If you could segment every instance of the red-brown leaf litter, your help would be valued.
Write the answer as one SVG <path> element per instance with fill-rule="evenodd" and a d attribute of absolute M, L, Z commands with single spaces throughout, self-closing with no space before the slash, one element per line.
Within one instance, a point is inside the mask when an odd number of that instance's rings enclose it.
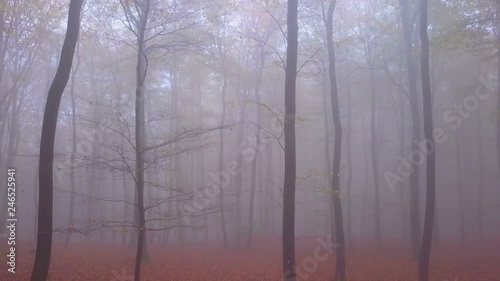
<path fill-rule="evenodd" d="M 281 248 L 279 239 L 271 242 L 259 242 L 252 251 L 230 249 L 225 252 L 218 243 L 201 243 L 182 246 L 174 245 L 149 245 L 150 261 L 142 266 L 142 281 L 277 281 L 281 280 Z M 49 281 L 122 281 L 133 280 L 133 275 L 135 248 L 119 245 L 83 244 L 70 245 L 67 249 L 58 244 L 54 245 L 49 277 Z M 500 248 L 498 244 L 487 247 L 479 247 L 467 246 L 463 251 L 452 248 L 440 247 L 434 250 L 431 260 L 431 281 L 500 281 Z M 408 250 L 384 248 L 381 252 L 372 248 L 356 245 L 347 251 L 347 272 L 349 281 L 417 281 L 417 263 L 411 261 Z M 297 263 L 300 268 L 299 280 L 330 281 L 334 272 L 334 254 L 322 261 L 313 260 L 315 250 L 319 244 L 312 239 L 297 242 Z M 0 280 L 29 280 L 34 259 L 34 245 L 26 243 L 18 248 L 16 274 L 8 273 L 5 261 L 0 265 Z M 328 253 L 321 248 L 321 257 Z"/>

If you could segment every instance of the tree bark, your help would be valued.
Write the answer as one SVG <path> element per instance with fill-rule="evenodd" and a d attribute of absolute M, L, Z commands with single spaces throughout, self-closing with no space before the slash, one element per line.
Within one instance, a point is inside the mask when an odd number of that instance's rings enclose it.
<path fill-rule="evenodd" d="M 419 101 L 417 87 L 417 71 L 413 54 L 413 45 L 412 41 L 413 25 L 410 18 L 409 4 L 409 0 L 400 0 L 401 14 L 400 13 L 402 24 L 407 72 L 407 79 L 409 94 L 409 98 L 412 120 L 412 143 L 410 152 L 419 150 L 417 143 L 420 137 L 420 114 L 418 105 Z M 420 221 L 419 200 L 419 184 L 418 180 L 419 172 L 419 166 L 413 166 L 414 170 L 410 175 L 410 229 L 412 252 L 412 256 L 414 260 L 417 260 L 419 253 L 421 229 Z"/>
<path fill-rule="evenodd" d="M 78 39 L 80 24 L 80 17 L 83 0 L 70 0 L 66 34 L 61 53 L 58 69 L 50 87 L 47 99 L 44 115 L 41 138 L 39 168 L 39 191 L 38 226 L 37 245 L 34 265 L 31 278 L 31 281 L 38 281 L 47 279 L 50 264 L 52 241 L 53 213 L 53 173 L 54 147 L 58 115 L 62 95 L 69 79 L 75 50 Z"/>
<path fill-rule="evenodd" d="M 145 82 L 147 69 L 146 62 L 147 58 L 145 52 L 145 36 L 150 8 L 150 0 L 145 0 L 142 4 L 141 9 L 140 22 L 138 28 L 137 49 L 136 84 L 135 117 L 135 142 L 136 164 L 135 171 L 136 183 L 136 208 L 138 216 L 137 235 L 137 246 L 135 262 L 135 268 L 134 281 L 140 281 L 141 267 L 142 262 L 148 259 L 145 247 L 146 226 L 144 200 L 144 188 L 145 160 L 144 153 L 145 145 Z"/>
<path fill-rule="evenodd" d="M 429 146 L 435 148 L 433 133 L 432 100 L 430 79 L 429 62 L 429 49 L 428 26 L 428 0 L 421 0 L 420 25 L 421 53 L 421 74 L 423 99 L 424 133 L 428 149 L 427 153 L 426 178 L 426 200 L 424 226 L 421 246 L 419 255 L 419 260 L 418 281 L 429 281 L 429 265 L 432 243 L 432 237 L 434 222 L 435 200 L 435 152 L 429 150 Z"/>
<path fill-rule="evenodd" d="M 340 169 L 342 133 L 342 128 L 340 118 L 338 95 L 338 90 L 336 72 L 335 49 L 333 39 L 333 15 L 335 8 L 336 0 L 331 0 L 329 4 L 326 26 L 327 42 L 329 69 L 330 86 L 332 115 L 333 119 L 335 136 L 334 141 L 334 146 L 332 168 L 332 191 L 334 212 L 335 224 L 335 239 L 337 248 L 336 251 L 336 269 L 333 281 L 346 281 L 345 264 L 345 244 L 343 224 L 343 220 L 340 190 Z"/>
<path fill-rule="evenodd" d="M 296 89 L 297 67 L 298 37 L 298 0 L 288 0 L 287 5 L 287 49 L 285 83 L 285 106 L 284 129 L 284 146 L 285 150 L 284 161 L 285 165 L 284 172 L 283 205 L 282 249 L 283 261 L 283 279 L 286 281 L 296 281 L 295 262 L 295 201 L 296 179 L 296 151 L 295 128 L 296 104 Z"/>

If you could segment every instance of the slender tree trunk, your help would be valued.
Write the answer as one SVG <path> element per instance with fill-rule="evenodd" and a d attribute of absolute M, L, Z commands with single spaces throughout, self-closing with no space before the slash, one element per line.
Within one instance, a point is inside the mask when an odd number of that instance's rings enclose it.
<path fill-rule="evenodd" d="M 285 165 L 284 172 L 283 205 L 282 249 L 283 253 L 283 281 L 296 281 L 295 262 L 295 201 L 296 179 L 296 151 L 295 128 L 296 104 L 296 88 L 297 66 L 298 38 L 298 0 L 288 0 L 287 5 L 287 51 L 286 66 L 285 89 L 285 108 L 284 131 L 284 140 L 285 150 L 284 161 Z"/>
<path fill-rule="evenodd" d="M 327 109 L 327 95 L 328 97 L 327 85 L 326 68 L 323 79 L 323 104 L 324 118 L 323 122 L 325 133 L 325 145 L 324 149 L 326 166 L 328 172 L 327 175 L 327 180 L 328 188 L 331 188 L 333 186 L 332 179 L 330 172 L 332 170 L 331 166 L 330 157 L 330 141 L 329 126 L 328 122 L 329 112 Z M 326 216 L 327 221 L 326 225 L 330 225 L 330 234 L 333 238 L 335 235 L 335 222 L 334 217 L 333 196 L 327 196 L 327 208 L 328 212 Z M 328 189 L 327 194 L 330 194 L 330 191 Z"/>
<path fill-rule="evenodd" d="M 37 245 L 34 265 L 31 278 L 31 281 L 39 281 L 47 279 L 50 264 L 52 243 L 53 211 L 53 171 L 54 149 L 55 138 L 59 108 L 62 95 L 69 79 L 72 64 L 80 27 L 80 16 L 83 0 L 70 0 L 66 34 L 61 53 L 58 69 L 49 90 L 45 110 L 42 129 L 40 149 L 39 172 L 39 196 Z"/>
<path fill-rule="evenodd" d="M 402 237 L 402 241 L 406 241 L 406 237 L 410 237 L 409 232 L 410 232 L 409 227 L 407 213 L 408 215 L 407 208 L 407 203 L 405 199 L 405 188 L 406 186 L 404 182 L 400 183 L 398 193 L 399 191 L 400 209 L 401 217 Z M 397 119 L 400 120 L 399 125 L 399 137 L 400 135 L 399 141 L 400 149 L 399 153 L 401 158 L 404 159 L 405 155 L 406 133 L 406 122 L 405 105 L 403 96 L 399 94 L 399 105 L 400 109 L 399 116 L 397 116 Z"/>
<path fill-rule="evenodd" d="M 257 142 L 254 151 L 255 154 L 252 162 L 251 181 L 250 197 L 249 204 L 249 210 L 248 229 L 246 245 L 246 250 L 251 250 L 252 246 L 253 238 L 253 229 L 254 211 L 255 191 L 257 183 L 257 165 L 258 151 L 257 147 L 260 145 L 259 140 L 257 137 Z"/>
<path fill-rule="evenodd" d="M 147 66 L 146 65 L 146 57 L 145 34 L 148 21 L 148 17 L 150 9 L 150 1 L 146 0 L 142 3 L 141 12 L 141 17 L 140 26 L 138 26 L 138 32 L 137 45 L 138 49 L 137 54 L 136 81 L 135 119 L 135 142 L 136 164 L 135 171 L 136 183 L 136 208 L 138 216 L 137 235 L 137 246 L 135 262 L 135 272 L 134 281 L 140 281 L 141 267 L 142 262 L 148 260 L 145 243 L 146 223 L 145 218 L 144 195 L 144 181 L 145 167 L 144 163 L 145 159 L 144 150 L 146 146 L 145 139 L 145 83 Z"/>
<path fill-rule="evenodd" d="M 460 142 L 458 134 L 458 130 L 455 130 L 455 136 L 457 152 L 457 184 L 459 199 L 458 197 L 458 202 L 460 213 L 460 246 L 463 251 L 465 235 L 464 222 L 464 205 L 463 188 L 462 179 L 461 175 L 462 175 L 461 153 L 460 146 Z"/>
<path fill-rule="evenodd" d="M 342 128 L 340 118 L 340 113 L 338 97 L 338 90 L 336 72 L 336 64 L 335 51 L 333 37 L 333 15 L 335 8 L 336 0 L 331 0 L 329 4 L 326 26 L 329 70 L 330 86 L 332 114 L 335 134 L 332 170 L 332 191 L 334 212 L 335 224 L 335 239 L 337 248 L 336 251 L 336 269 L 333 281 L 345 281 L 346 277 L 345 268 L 346 264 L 345 257 L 345 245 L 342 210 L 340 188 L 340 165 L 342 145 Z"/>
<path fill-rule="evenodd" d="M 258 55 L 256 79 L 254 88 L 256 100 L 257 112 L 257 124 L 258 126 L 256 132 L 256 142 L 254 150 L 254 156 L 252 164 L 251 186 L 250 195 L 249 216 L 246 249 L 249 250 L 252 248 L 253 236 L 253 225 L 255 193 L 257 182 L 257 163 L 260 144 L 261 120 L 260 88 L 261 83 L 262 79 L 265 62 L 265 58 L 263 50 L 258 49 L 260 50 Z"/>
<path fill-rule="evenodd" d="M 71 190 L 70 199 L 69 213 L 68 226 L 64 243 L 64 246 L 67 247 L 70 241 L 70 238 L 73 232 L 73 219 L 74 213 L 75 191 L 75 180 L 74 171 L 77 136 L 76 133 L 76 110 L 75 95 L 74 90 L 75 86 L 76 74 L 78 70 L 80 61 L 78 51 L 77 49 L 77 63 L 74 70 L 71 76 L 71 83 L 70 92 L 71 96 L 72 116 L 72 152 L 70 161 L 71 165 L 70 176 L 70 186 Z"/>
<path fill-rule="evenodd" d="M 238 172 L 235 178 L 235 206 L 236 210 L 235 233 L 235 240 L 236 248 L 240 249 L 242 226 L 241 228 L 242 206 L 242 189 L 243 187 L 242 172 Z M 240 110 L 239 121 L 241 124 L 238 131 L 237 144 L 238 146 L 243 144 L 244 126 L 244 122 L 246 114 L 246 104 L 244 101 L 240 101 Z M 242 168 L 243 162 L 243 154 L 238 150 L 237 159 L 237 166 Z"/>
<path fill-rule="evenodd" d="M 224 148 L 223 127 L 225 126 L 226 106 L 226 98 L 227 78 L 225 66 L 225 59 L 223 59 L 223 76 L 222 97 L 221 102 L 222 106 L 221 127 L 219 133 L 219 172 L 222 173 L 223 171 L 223 162 Z M 224 188 L 222 185 L 222 179 L 219 179 L 219 209 L 221 221 L 221 228 L 222 232 L 224 249 L 228 249 L 228 242 L 226 226 L 224 204 Z"/>
<path fill-rule="evenodd" d="M 270 238 L 274 234 L 273 230 L 274 220 L 274 197 L 273 188 L 274 190 L 273 181 L 274 170 L 273 155 L 273 144 L 268 142 L 266 152 L 266 160 L 267 166 L 265 182 L 264 187 L 265 195 L 265 218 L 266 222 L 265 227 L 266 238 Z"/>
<path fill-rule="evenodd" d="M 462 251 L 464 247 L 465 233 L 464 210 L 464 197 L 463 193 L 462 174 L 462 161 L 461 154 L 459 133 L 457 128 L 455 131 L 456 150 L 457 158 L 457 181 L 458 201 L 460 220 L 460 245 Z M 459 101 L 459 88 L 457 85 L 457 93 L 456 98 L 458 104 Z"/>
<path fill-rule="evenodd" d="M 201 79 L 198 75 L 198 83 L 197 87 L 198 97 L 198 120 L 199 124 L 202 124 L 203 118 L 202 94 L 202 86 Z M 200 164 L 199 162 L 200 168 L 201 185 L 204 189 L 206 187 L 205 174 L 205 155 L 204 157 L 205 150 L 202 148 L 200 152 Z M 208 222 L 207 216 L 205 216 L 203 221 L 204 241 L 209 241 Z"/>
<path fill-rule="evenodd" d="M 414 59 L 412 37 L 413 29 L 413 25 L 410 18 L 409 4 L 409 0 L 400 0 L 400 6 L 403 35 L 407 72 L 407 76 L 412 122 L 412 144 L 410 152 L 419 151 L 416 141 L 419 141 L 420 135 L 420 115 L 418 103 L 419 103 L 417 87 L 417 71 Z M 419 166 L 417 165 L 413 167 L 414 171 L 410 175 L 410 228 L 412 251 L 412 256 L 414 260 L 417 260 L 419 253 L 421 232 L 419 204 L 419 185 L 418 181 L 419 171 Z"/>
<path fill-rule="evenodd" d="M 38 197 L 38 184 L 39 172 L 39 168 L 37 167 L 34 184 L 34 199 L 35 213 L 34 226 L 33 231 L 34 235 L 33 240 L 36 244 L 37 239 L 38 219 L 37 221 L 38 215 L 38 208 L 39 204 Z"/>
<path fill-rule="evenodd" d="M 423 97 L 424 127 L 424 133 L 428 149 L 427 154 L 426 179 L 426 201 L 424 227 L 420 252 L 418 278 L 419 281 L 429 281 L 429 265 L 432 243 L 432 237 L 434 222 L 435 200 L 435 152 L 429 150 L 429 146 L 435 148 L 433 133 L 432 100 L 429 67 L 429 49 L 428 26 L 428 0 L 421 0 L 420 27 L 421 51 L 421 72 Z"/>
<path fill-rule="evenodd" d="M 478 193 L 477 202 L 477 217 L 476 222 L 478 225 L 478 237 L 480 243 L 484 242 L 483 217 L 484 209 L 483 203 L 484 205 L 484 176 L 485 178 L 484 169 L 484 153 L 483 155 L 484 148 L 482 140 L 482 128 L 481 115 L 481 111 L 479 110 L 475 118 L 476 120 L 476 126 L 477 130 L 476 137 L 477 137 L 476 141 L 478 145 L 478 160 L 479 164 L 478 177 L 479 185 L 478 189 L 479 189 Z"/>
<path fill-rule="evenodd" d="M 366 58 L 369 68 L 370 75 L 371 103 L 371 108 L 370 112 L 371 116 L 370 120 L 371 144 L 371 158 L 372 166 L 373 178 L 375 193 L 374 203 L 375 209 L 375 237 L 377 248 L 380 249 L 382 248 L 381 230 L 380 197 L 380 184 L 379 179 L 378 156 L 378 141 L 376 125 L 376 116 L 377 95 L 374 75 L 374 71 L 371 53 L 372 49 L 369 42 L 366 45 Z"/>
<path fill-rule="evenodd" d="M 351 213 L 352 205 L 352 194 L 351 190 L 352 182 L 352 164 L 351 147 L 352 125 L 352 114 L 351 93 L 351 89 L 349 81 L 347 81 L 347 119 L 346 142 L 346 149 L 348 165 L 348 177 L 346 186 L 347 194 L 347 234 L 351 248 L 353 243 L 352 230 L 352 211 Z"/>

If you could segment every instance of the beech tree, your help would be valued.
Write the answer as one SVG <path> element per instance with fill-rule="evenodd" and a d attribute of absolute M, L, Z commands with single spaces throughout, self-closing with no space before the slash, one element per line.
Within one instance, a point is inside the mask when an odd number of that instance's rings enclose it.
<path fill-rule="evenodd" d="M 283 253 L 283 277 L 285 281 L 296 281 L 295 262 L 295 201 L 296 179 L 296 150 L 295 129 L 296 103 L 295 99 L 296 95 L 297 63 L 298 43 L 298 0 L 288 0 L 287 11 L 287 51 L 285 77 L 285 109 L 284 132 L 284 146 L 285 150 L 284 161 L 285 165 L 284 170 L 283 205 L 282 249 Z"/>
<path fill-rule="evenodd" d="M 40 148 L 39 173 L 39 195 L 38 218 L 38 228 L 37 243 L 35 259 L 31 281 L 47 280 L 51 257 L 53 219 L 52 215 L 53 209 L 53 178 L 54 146 L 60 102 L 65 88 L 69 79 L 80 28 L 80 17 L 83 0 L 71 0 L 69 7 L 66 35 L 62 48 L 58 69 L 49 90 L 44 114 Z"/>
<path fill-rule="evenodd" d="M 421 128 L 420 122 L 419 99 L 417 88 L 417 73 L 414 56 L 413 54 L 414 50 L 412 37 L 414 28 L 413 18 L 411 17 L 410 10 L 410 2 L 407 0 L 400 0 L 400 15 L 402 27 L 406 65 L 406 76 L 408 91 L 408 98 L 410 103 L 412 123 L 412 140 L 411 151 L 418 151 L 417 141 L 419 140 Z M 410 176 L 410 209 L 409 214 L 411 243 L 412 249 L 412 256 L 415 261 L 417 259 L 420 246 L 421 229 L 420 222 L 419 199 L 419 185 L 418 181 L 419 173 L 419 166 L 416 166 Z"/>
<path fill-rule="evenodd" d="M 419 259 L 418 281 L 429 281 L 429 265 L 431 252 L 433 232 L 434 222 L 435 200 L 435 157 L 435 145 L 433 127 L 433 119 L 431 87 L 429 64 L 429 48 L 428 25 L 428 0 L 421 0 L 420 9 L 420 29 L 421 51 L 421 56 L 420 60 L 422 85 L 423 101 L 424 133 L 427 151 L 426 174 L 426 201 L 423 233 Z"/>
<path fill-rule="evenodd" d="M 342 134 L 342 127 L 340 118 L 336 66 L 335 48 L 333 38 L 333 14 L 335 10 L 336 0 L 330 0 L 327 13 L 326 27 L 327 41 L 330 90 L 331 106 L 332 110 L 333 122 L 335 130 L 334 145 L 331 180 L 332 195 L 334 213 L 335 227 L 336 263 L 336 269 L 333 281 L 346 281 L 345 263 L 345 243 L 341 200 L 340 185 L 340 170 Z"/>

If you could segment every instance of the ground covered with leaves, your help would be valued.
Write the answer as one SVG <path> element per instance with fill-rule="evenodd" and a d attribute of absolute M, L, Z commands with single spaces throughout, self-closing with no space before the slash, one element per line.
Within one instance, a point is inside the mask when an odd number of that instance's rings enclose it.
<path fill-rule="evenodd" d="M 281 260 L 280 240 L 259 243 L 253 251 L 237 250 L 222 251 L 220 245 L 214 243 L 183 246 L 174 246 L 170 245 L 150 247 L 150 261 L 142 266 L 142 280 L 187 281 L 222 281 L 226 280 L 245 281 L 281 281 Z M 53 251 L 49 280 L 54 281 L 124 281 L 133 280 L 134 256 L 134 249 L 117 245 L 78 244 L 66 248 L 56 244 Z M 500 281 L 500 246 L 495 245 L 488 247 L 469 247 L 463 250 L 441 247 L 433 251 L 431 270 L 431 280 L 440 281 Z M 416 263 L 412 262 L 406 249 L 386 249 L 380 251 L 358 245 L 349 249 L 347 259 L 348 281 L 416 281 Z M 298 280 L 329 281 L 334 272 L 335 253 L 330 253 L 313 239 L 309 241 L 300 241 L 297 245 Z M 18 248 L 15 274 L 8 273 L 4 254 L 2 253 L 0 269 L 0 280 L 29 280 L 34 259 L 33 244 Z"/>

